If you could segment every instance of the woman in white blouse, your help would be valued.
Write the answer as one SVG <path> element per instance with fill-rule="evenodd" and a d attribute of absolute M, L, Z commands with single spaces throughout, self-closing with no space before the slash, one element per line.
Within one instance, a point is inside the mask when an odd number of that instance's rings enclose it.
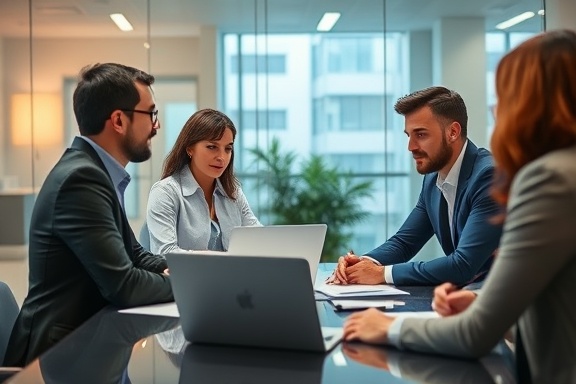
<path fill-rule="evenodd" d="M 236 226 L 257 226 L 261 225 L 253 213 L 234 173 L 233 167 L 234 153 L 233 149 L 236 129 L 232 121 L 223 113 L 212 109 L 203 109 L 193 114 L 185 124 L 163 165 L 162 179 L 152 186 L 149 197 L 147 212 L 147 223 L 150 235 L 150 250 L 154 253 L 164 254 L 170 252 L 185 250 L 208 250 L 227 251 L 231 229 Z"/>

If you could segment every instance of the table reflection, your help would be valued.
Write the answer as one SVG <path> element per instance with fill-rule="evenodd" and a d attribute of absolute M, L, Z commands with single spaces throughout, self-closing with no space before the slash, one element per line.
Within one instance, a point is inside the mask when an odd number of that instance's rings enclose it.
<path fill-rule="evenodd" d="M 404 352 L 390 347 L 371 346 L 359 343 L 342 343 L 342 352 L 350 359 L 361 364 L 385 370 L 391 372 L 394 376 L 420 383 L 436 384 L 443 383 L 456 383 L 469 384 L 492 383 L 502 384 L 515 382 L 511 374 L 510 367 L 500 355 L 488 356 L 485 362 L 478 360 L 455 359 L 441 356 Z"/>
<path fill-rule="evenodd" d="M 174 367 L 179 368 L 181 367 L 185 349 L 189 342 L 185 338 L 181 326 L 176 327 L 176 328 L 156 334 L 154 337 L 157 343 L 164 352 Z"/>
<path fill-rule="evenodd" d="M 400 351 L 396 349 L 355 343 L 342 343 L 327 354 L 279 350 L 190 344 L 185 339 L 177 318 L 126 314 L 119 313 L 113 308 L 106 308 L 100 312 L 46 353 L 12 378 L 11 383 L 147 383 L 243 383 L 315 383 L 347 384 L 354 383 L 514 383 L 510 361 L 509 350 L 502 350 L 478 361 L 474 360 L 464 360 Z M 331 321 L 336 322 L 340 318 L 332 311 L 325 308 L 322 317 L 336 316 Z"/>
<path fill-rule="evenodd" d="M 195 382 L 202 383 L 246 383 L 257 384 L 280 383 L 318 384 L 322 382 L 322 374 L 325 355 L 320 353 L 285 351 L 234 347 L 224 347 L 189 344 L 186 348 L 182 363 L 179 384 Z"/>
<path fill-rule="evenodd" d="M 30 369 L 26 369 L 16 376 L 9 382 L 20 383 L 92 383 L 130 383 L 127 370 L 134 345 L 139 341 L 151 335 L 176 327 L 179 319 L 163 317 L 121 314 L 112 308 L 106 308 L 90 319 L 74 332 L 30 365 Z"/>

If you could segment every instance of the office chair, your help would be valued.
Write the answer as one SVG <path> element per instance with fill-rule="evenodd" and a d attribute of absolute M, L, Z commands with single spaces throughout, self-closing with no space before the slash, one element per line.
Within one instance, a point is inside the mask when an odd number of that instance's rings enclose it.
<path fill-rule="evenodd" d="M 11 290 L 8 285 L 0 281 L 0 363 L 3 363 L 7 346 L 14 324 L 19 313 L 19 307 Z M 19 368 L 5 367 L 0 367 L 0 383 L 10 376 L 18 372 Z"/>

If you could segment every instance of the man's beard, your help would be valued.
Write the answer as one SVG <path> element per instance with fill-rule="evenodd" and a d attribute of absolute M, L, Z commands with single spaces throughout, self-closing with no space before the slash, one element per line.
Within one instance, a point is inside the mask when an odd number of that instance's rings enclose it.
<path fill-rule="evenodd" d="M 143 162 L 150 159 L 152 153 L 150 148 L 147 142 L 148 138 L 143 143 L 137 143 L 134 138 L 132 132 L 132 128 L 129 128 L 128 134 L 125 137 L 122 143 L 123 150 L 130 162 L 138 163 Z M 153 130 L 149 137 L 150 139 L 157 133 Z"/>
<path fill-rule="evenodd" d="M 449 146 L 444 136 L 442 140 L 442 145 L 439 151 L 433 158 L 429 156 L 425 152 L 421 151 L 412 151 L 413 155 L 420 156 L 424 159 L 428 159 L 430 161 L 426 164 L 422 164 L 420 168 L 416 167 L 418 173 L 423 174 L 427 174 L 439 171 L 446 166 L 446 165 L 450 160 L 453 154 L 453 150 L 451 146 Z"/>

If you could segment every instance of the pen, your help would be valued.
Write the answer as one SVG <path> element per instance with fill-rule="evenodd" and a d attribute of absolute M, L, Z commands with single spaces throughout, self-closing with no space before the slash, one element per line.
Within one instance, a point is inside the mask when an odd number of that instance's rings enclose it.
<path fill-rule="evenodd" d="M 334 282 L 335 274 L 336 274 L 336 270 L 334 270 L 334 272 L 327 278 L 326 278 L 325 282 L 331 284 L 335 283 Z M 354 254 L 354 252 L 351 248 L 346 254 L 345 256 L 353 256 Z"/>

